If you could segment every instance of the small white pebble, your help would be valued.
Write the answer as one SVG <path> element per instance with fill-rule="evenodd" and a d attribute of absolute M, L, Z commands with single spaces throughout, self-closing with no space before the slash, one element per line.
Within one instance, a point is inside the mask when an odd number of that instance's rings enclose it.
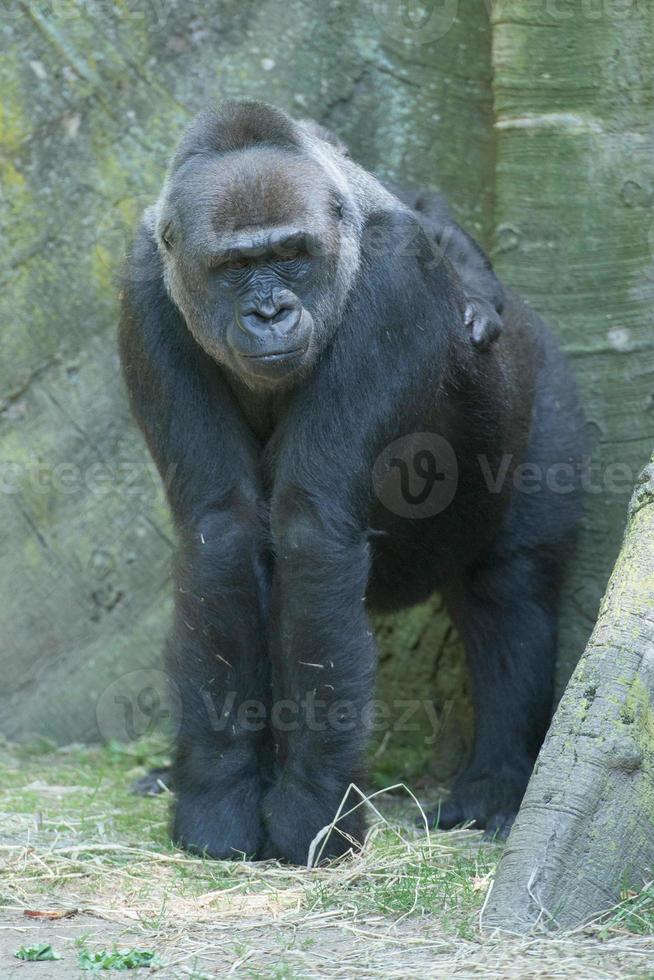
<path fill-rule="evenodd" d="M 64 117 L 62 122 L 66 135 L 68 139 L 75 139 L 79 131 L 81 123 L 81 116 L 75 112 L 74 114 L 68 114 Z"/>
<path fill-rule="evenodd" d="M 40 80 L 44 80 L 47 78 L 47 74 L 46 70 L 44 66 L 39 60 L 33 60 L 29 62 L 30 66 L 34 73 Z"/>

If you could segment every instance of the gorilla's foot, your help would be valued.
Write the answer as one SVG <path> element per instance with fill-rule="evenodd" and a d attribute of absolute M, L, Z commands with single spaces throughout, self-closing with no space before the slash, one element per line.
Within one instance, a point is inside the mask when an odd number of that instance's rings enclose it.
<path fill-rule="evenodd" d="M 170 765 L 151 769 L 143 776 L 137 779 L 131 784 L 129 789 L 130 793 L 140 796 L 156 796 L 172 789 L 172 778 Z"/>
<path fill-rule="evenodd" d="M 526 762 L 523 766 L 505 766 L 493 771 L 483 771 L 476 767 L 465 770 L 455 781 L 450 797 L 428 815 L 430 826 L 445 830 L 470 821 L 476 828 L 485 829 L 487 838 L 503 839 L 507 837 L 519 809 L 531 772 L 531 764 Z"/>

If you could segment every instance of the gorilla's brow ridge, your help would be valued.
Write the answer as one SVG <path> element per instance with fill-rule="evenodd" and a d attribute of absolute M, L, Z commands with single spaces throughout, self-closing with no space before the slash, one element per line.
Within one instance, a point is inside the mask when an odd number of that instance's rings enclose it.
<path fill-rule="evenodd" d="M 221 241 L 220 246 L 215 255 L 216 260 L 228 258 L 249 257 L 265 257 L 278 254 L 286 249 L 291 250 L 298 250 L 311 254 L 318 250 L 321 244 L 319 239 L 309 231 L 299 226 L 287 226 L 282 228 L 259 229 L 255 232 L 239 231 Z"/>

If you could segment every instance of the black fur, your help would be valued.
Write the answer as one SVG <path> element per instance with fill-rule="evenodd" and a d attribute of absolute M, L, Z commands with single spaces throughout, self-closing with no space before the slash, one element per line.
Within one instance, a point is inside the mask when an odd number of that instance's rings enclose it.
<path fill-rule="evenodd" d="M 220 858 L 242 854 L 306 862 L 312 840 L 334 818 L 350 783 L 361 781 L 377 655 L 366 612 L 410 605 L 441 589 L 465 641 L 472 671 L 476 726 L 471 760 L 439 814 L 444 828 L 468 819 L 504 833 L 516 813 L 550 716 L 556 643 L 556 606 L 562 562 L 578 518 L 582 419 L 570 373 L 547 326 L 515 296 L 502 292 L 503 335 L 484 352 L 472 345 L 465 323 L 466 295 L 448 259 L 437 259 L 419 220 L 335 149 L 313 150 L 316 138 L 278 110 L 246 103 L 203 116 L 185 139 L 162 199 L 141 225 L 124 291 L 120 349 L 133 411 L 164 479 L 179 539 L 175 565 L 176 614 L 166 662 L 182 706 L 173 770 L 176 805 L 172 835 L 182 846 Z M 279 267 L 273 251 L 216 278 L 193 234 L 209 208 L 208 241 L 231 213 L 230 228 L 271 227 L 285 207 L 294 220 L 321 224 L 324 248 Z M 378 466 L 387 446 L 414 433 L 435 433 L 450 443 L 459 467 L 453 502 L 437 513 L 402 515 L 389 499 L 399 467 L 422 474 L 417 455 Z M 323 856 L 339 854 L 364 835 L 362 808 L 342 818 L 322 849 Z M 272 364 L 250 356 L 276 350 L 288 334 L 302 349 Z M 558 463 L 570 466 L 569 493 L 554 492 L 545 477 Z M 544 482 L 538 492 L 515 485 L 524 464 L 540 467 Z M 354 240 L 360 245 L 358 268 L 338 262 Z M 282 281 L 286 306 L 260 311 Z M 211 178 L 221 185 L 213 202 Z M 485 300 L 496 302 L 492 281 Z"/>
<path fill-rule="evenodd" d="M 505 303 L 505 292 L 502 284 L 495 274 L 490 261 L 478 243 L 473 239 L 454 221 L 444 197 L 436 191 L 401 188 L 387 181 L 384 185 L 416 214 L 433 248 L 439 248 L 453 265 L 461 280 L 466 299 L 465 323 L 470 328 L 473 344 L 484 351 L 500 336 L 502 328 L 501 316 Z"/>
<path fill-rule="evenodd" d="M 470 329 L 473 343 L 480 349 L 485 349 L 499 337 L 502 329 L 501 316 L 505 301 L 504 288 L 495 274 L 490 261 L 478 243 L 454 221 L 447 203 L 442 194 L 432 190 L 401 187 L 393 182 L 385 181 L 383 185 L 416 215 L 433 249 L 445 255 L 454 267 L 460 278 L 466 297 L 465 323 Z M 345 158 L 350 158 L 349 148 L 338 136 L 325 127 L 307 118 L 302 124 L 316 136 L 331 145 Z"/>

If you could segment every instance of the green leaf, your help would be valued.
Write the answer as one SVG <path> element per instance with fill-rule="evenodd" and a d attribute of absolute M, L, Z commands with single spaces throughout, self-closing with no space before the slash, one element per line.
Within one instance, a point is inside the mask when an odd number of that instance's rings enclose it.
<path fill-rule="evenodd" d="M 119 971 L 152 967 L 156 962 L 156 954 L 152 951 L 145 951 L 134 949 L 124 952 L 115 949 L 111 951 L 106 950 L 98 952 L 92 952 L 85 948 L 81 948 L 78 955 L 80 969 L 87 971 L 114 970 Z"/>
<path fill-rule="evenodd" d="M 53 950 L 53 947 L 49 944 L 42 944 L 29 947 L 21 946 L 13 955 L 20 960 L 37 962 L 42 961 L 49 961 L 61 959 L 61 955 Z"/>

